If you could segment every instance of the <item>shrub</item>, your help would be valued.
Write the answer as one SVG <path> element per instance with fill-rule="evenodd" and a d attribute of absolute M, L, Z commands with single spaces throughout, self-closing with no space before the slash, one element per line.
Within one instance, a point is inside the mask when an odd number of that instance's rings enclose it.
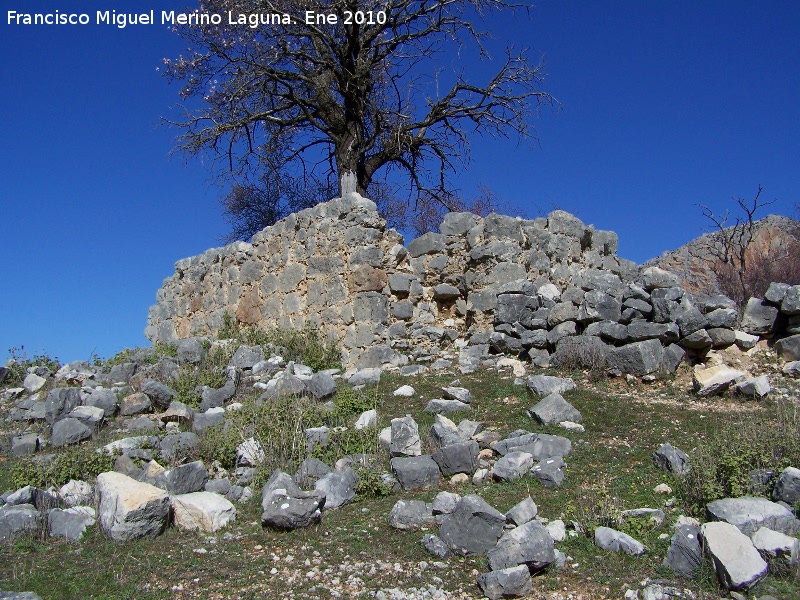
<path fill-rule="evenodd" d="M 354 415 L 358 415 L 368 410 L 376 408 L 378 400 L 374 392 L 371 394 L 362 390 L 353 390 L 352 387 L 342 385 L 337 391 L 335 399 L 335 407 L 333 413 L 333 418 L 342 418 Z"/>
<path fill-rule="evenodd" d="M 169 384 L 178 392 L 175 399 L 197 409 L 201 401 L 201 390 L 203 385 L 212 388 L 218 388 L 224 385 L 227 379 L 225 369 L 232 355 L 233 349 L 218 348 L 207 354 L 199 365 L 195 367 L 183 367 L 177 379 Z"/>
<path fill-rule="evenodd" d="M 319 330 L 308 324 L 301 330 L 279 328 L 275 327 L 265 331 L 259 328 L 248 328 L 245 332 L 245 341 L 249 344 L 271 345 L 282 354 L 285 360 L 292 360 L 303 364 L 317 371 L 333 368 L 341 368 L 341 351 L 335 342 L 323 340 Z"/>
<path fill-rule="evenodd" d="M 65 484 L 71 479 L 82 480 L 91 480 L 101 473 L 113 470 L 115 458 L 105 452 L 99 453 L 89 446 L 74 446 L 65 449 L 56 455 L 50 460 L 44 460 L 40 457 L 20 460 L 12 466 L 12 481 L 17 488 L 29 485 L 42 489 L 52 486 L 59 487 Z"/>
<path fill-rule="evenodd" d="M 706 504 L 718 499 L 758 493 L 770 493 L 770 489 L 760 490 L 754 489 L 749 475 L 752 470 L 763 469 L 779 472 L 786 467 L 800 465 L 800 446 L 796 443 L 800 435 L 800 417 L 797 413 L 797 408 L 786 402 L 777 402 L 776 415 L 771 416 L 762 412 L 742 415 L 725 422 L 702 437 L 699 446 L 690 453 L 691 470 L 679 485 L 679 492 L 687 510 L 695 514 L 703 514 Z"/>
<path fill-rule="evenodd" d="M 377 433 L 375 426 L 358 430 L 351 427 L 339 427 L 329 431 L 329 443 L 325 446 L 315 445 L 311 455 L 329 465 L 333 465 L 338 460 L 346 456 L 358 454 L 378 454 L 378 444 Z"/>
<path fill-rule="evenodd" d="M 12 387 L 21 384 L 26 376 L 28 367 L 41 366 L 45 367 L 54 373 L 61 367 L 59 359 L 51 357 L 47 353 L 34 354 L 32 359 L 29 357 L 23 346 L 18 347 L 13 347 L 8 350 L 11 359 L 7 364 L 8 372 L 5 383 Z"/>

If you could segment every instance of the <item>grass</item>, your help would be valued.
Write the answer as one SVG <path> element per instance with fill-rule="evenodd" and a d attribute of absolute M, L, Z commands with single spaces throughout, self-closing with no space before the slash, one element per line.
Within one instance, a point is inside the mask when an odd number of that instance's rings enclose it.
<path fill-rule="evenodd" d="M 578 381 L 577 389 L 564 395 L 584 416 L 585 433 L 539 426 L 524 413 L 535 401 L 523 386 L 516 386 L 511 372 L 480 371 L 466 376 L 451 370 L 409 378 L 387 374 L 377 387 L 358 392 L 343 387 L 335 414 L 323 417 L 312 411 L 313 419 L 350 423 L 361 409 L 378 408 L 378 429 L 387 426 L 392 418 L 412 414 L 418 422 L 426 452 L 433 449 L 429 434 L 434 415 L 421 412 L 429 400 L 441 396 L 439 388 L 459 380 L 475 397 L 470 411 L 450 416 L 456 423 L 462 418 L 480 421 L 503 436 L 518 428 L 562 435 L 572 440 L 565 482 L 559 489 L 547 490 L 530 477 L 510 482 L 455 488 L 443 479 L 439 489 L 479 494 L 503 513 L 530 494 L 544 517 L 578 523 L 580 532 L 555 545 L 570 557 L 564 570 L 549 569 L 534 579 L 534 598 L 549 598 L 552 592 L 582 594 L 586 598 L 618 598 L 645 579 L 674 579 L 662 566 L 676 516 L 691 512 L 694 500 L 673 477 L 653 467 L 650 455 L 666 440 L 687 452 L 692 460 L 701 455 L 709 440 L 728 440 L 729 445 L 752 426 L 787 426 L 787 403 L 769 400 L 758 403 L 725 398 L 698 401 L 685 392 L 679 379 L 666 379 L 647 386 L 626 384 L 624 380 L 598 380 L 589 372 L 567 372 Z M 436 586 L 465 597 L 480 597 L 474 578 L 488 568 L 485 557 L 447 559 L 440 568 L 419 544 L 424 532 L 400 532 L 387 527 L 386 515 L 398 499 L 432 500 L 438 490 L 370 497 L 360 496 L 350 505 L 326 513 L 320 525 L 291 532 L 274 532 L 260 527 L 257 489 L 253 502 L 238 508 L 237 523 L 212 537 L 169 529 L 162 537 L 125 544 L 113 544 L 95 530 L 81 544 L 31 538 L 0 549 L 0 589 L 32 590 L 47 598 L 260 598 L 293 596 L 303 598 L 358 597 L 380 589 Z M 593 528 L 603 523 L 629 532 L 649 548 L 643 557 L 610 554 L 593 546 Z M 786 599 L 799 596 L 800 582 L 789 576 L 767 578 L 754 592 Z M 643 507 L 662 508 L 668 517 L 662 526 L 634 520 L 620 527 L 615 520 L 621 510 Z M 708 565 L 695 580 L 676 583 L 702 597 L 720 593 Z M 347 439 L 331 451 L 340 456 L 367 441 Z M 417 392 L 412 398 L 394 397 L 391 392 L 402 384 L 411 384 Z M 0 461 L 0 482 L 7 482 L 15 460 Z M 662 482 L 676 490 L 672 496 L 657 495 L 651 490 Z M 284 420 L 292 421 L 289 408 L 302 406 L 305 401 L 280 405 Z M 279 414 L 268 413 L 262 417 L 274 421 Z M 240 432 L 248 426 L 243 412 Z"/>

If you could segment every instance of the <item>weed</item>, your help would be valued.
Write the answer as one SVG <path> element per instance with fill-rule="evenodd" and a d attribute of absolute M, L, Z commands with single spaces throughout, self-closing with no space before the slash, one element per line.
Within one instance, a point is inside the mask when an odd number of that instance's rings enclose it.
<path fill-rule="evenodd" d="M 33 459 L 23 459 L 16 462 L 12 468 L 12 482 L 18 488 L 28 485 L 41 489 L 45 489 L 51 486 L 60 487 L 72 479 L 81 480 L 91 480 L 101 473 L 112 470 L 114 465 L 114 457 L 104 453 L 98 453 L 88 446 L 74 446 L 61 451 L 50 460 L 44 460 L 40 457 Z"/>
<path fill-rule="evenodd" d="M 39 366 L 45 367 L 54 373 L 61 367 L 59 360 L 44 353 L 34 354 L 31 359 L 23 346 L 9 348 L 8 352 L 11 358 L 6 364 L 8 371 L 6 377 L 5 384 L 11 387 L 20 385 L 24 380 L 26 376 L 28 368 Z"/>

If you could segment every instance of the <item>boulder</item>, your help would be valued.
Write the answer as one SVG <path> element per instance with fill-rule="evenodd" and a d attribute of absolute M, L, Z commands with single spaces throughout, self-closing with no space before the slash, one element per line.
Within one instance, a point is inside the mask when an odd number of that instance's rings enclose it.
<path fill-rule="evenodd" d="M 659 468 L 680 477 L 684 476 L 690 469 L 689 460 L 686 454 L 682 450 L 675 448 L 669 443 L 665 443 L 653 453 L 652 458 L 655 465 Z"/>
<path fill-rule="evenodd" d="M 182 495 L 201 491 L 204 487 L 208 480 L 208 474 L 202 461 L 198 460 L 193 462 L 181 465 L 165 470 L 161 473 L 150 483 L 166 491 L 171 495 Z"/>
<path fill-rule="evenodd" d="M 32 504 L 6 504 L 0 507 L 0 543 L 5 544 L 9 544 L 18 537 L 39 531 L 41 524 L 41 514 Z"/>
<path fill-rule="evenodd" d="M 254 346 L 240 345 L 235 352 L 228 364 L 239 369 L 252 369 L 258 363 L 264 360 L 264 353 L 261 346 Z"/>
<path fill-rule="evenodd" d="M 236 449 L 236 466 L 243 466 L 256 467 L 261 464 L 266 460 L 266 454 L 260 442 L 252 437 L 243 441 Z"/>
<path fill-rule="evenodd" d="M 456 400 L 436 399 L 429 401 L 424 410 L 426 412 L 437 414 L 451 414 L 457 412 L 470 410 L 470 405 Z"/>
<path fill-rule="evenodd" d="M 315 490 L 319 493 L 325 496 L 325 509 L 331 509 L 337 508 L 352 501 L 356 494 L 355 486 L 358 481 L 358 477 L 354 471 L 348 467 L 343 470 L 331 472 L 325 475 L 314 483 Z"/>
<path fill-rule="evenodd" d="M 609 368 L 616 369 L 622 372 L 638 376 L 643 376 L 656 372 L 660 368 L 663 352 L 663 348 L 660 341 L 656 339 L 650 339 L 610 349 L 607 355 L 607 364 Z"/>
<path fill-rule="evenodd" d="M 472 394 L 466 389 L 462 387 L 456 387 L 453 386 L 449 387 L 442 387 L 441 389 L 445 398 L 459 401 L 466 404 L 470 404 L 473 399 Z"/>
<path fill-rule="evenodd" d="M 529 390 L 537 396 L 548 396 L 555 393 L 560 394 L 570 390 L 575 389 L 575 384 L 572 379 L 541 375 L 536 375 L 528 378 L 526 384 Z"/>
<path fill-rule="evenodd" d="M 440 537 L 455 554 L 463 556 L 484 554 L 494 547 L 502 534 L 505 521 L 505 516 L 491 506 L 484 500 L 476 495 L 467 495 L 462 498 L 453 512 L 442 519 L 440 530 Z"/>
<path fill-rule="evenodd" d="M 162 533 L 168 524 L 169 512 L 169 497 L 165 491 L 146 483 L 139 482 L 123 474 L 114 472 L 105 472 L 97 477 L 96 490 L 98 501 L 98 519 L 101 527 L 112 540 L 124 542 L 143 537 L 154 537 Z"/>
<path fill-rule="evenodd" d="M 382 370 L 379 368 L 362 368 L 357 371 L 348 379 L 348 383 L 353 386 L 359 386 L 377 384 L 380 380 Z"/>
<path fill-rule="evenodd" d="M 800 502 L 800 469 L 792 467 L 788 467 L 782 471 L 775 486 L 773 494 L 773 498 L 776 502 L 781 501 L 791 506 L 795 505 L 796 503 Z"/>
<path fill-rule="evenodd" d="M 665 559 L 663 565 L 682 577 L 689 579 L 694 577 L 702 564 L 702 549 L 699 538 L 700 528 L 690 524 L 678 525 L 672 537 L 669 549 Z"/>
<path fill-rule="evenodd" d="M 702 525 L 701 530 L 705 550 L 713 559 L 717 575 L 720 582 L 724 587 L 730 590 L 748 590 L 766 576 L 768 569 L 768 565 L 762 558 L 750 539 L 731 524 L 723 522 L 710 522 Z"/>
<path fill-rule="evenodd" d="M 780 357 L 787 361 L 793 361 L 800 360 L 800 334 L 782 338 L 775 343 L 774 347 Z"/>
<path fill-rule="evenodd" d="M 395 529 L 404 530 L 415 530 L 433 527 L 436 525 L 436 520 L 432 512 L 431 504 L 416 500 L 399 500 L 392 508 L 388 517 L 388 524 Z"/>
<path fill-rule="evenodd" d="M 138 392 L 127 396 L 122 399 L 119 404 L 119 414 L 122 416 L 130 416 L 151 411 L 152 405 L 149 397 L 145 393 Z"/>
<path fill-rule="evenodd" d="M 221 495 L 206 491 L 198 491 L 190 493 L 174 495 L 170 499 L 175 525 L 181 529 L 209 533 L 214 533 L 234 522 L 236 517 L 236 509 L 232 503 Z"/>
<path fill-rule="evenodd" d="M 161 457 L 165 462 L 170 463 L 177 462 L 195 453 L 199 447 L 200 440 L 196 434 L 191 432 L 182 432 L 165 436 L 159 443 L 159 448 Z"/>
<path fill-rule="evenodd" d="M 48 511 L 47 516 L 49 535 L 52 537 L 63 537 L 71 541 L 76 541 L 80 540 L 88 527 L 94 526 L 96 519 L 95 509 L 89 506 L 76 506 L 63 510 L 55 508 Z"/>
<path fill-rule="evenodd" d="M 314 398 L 321 400 L 327 399 L 336 394 L 337 386 L 335 381 L 331 374 L 323 371 L 323 372 L 314 373 L 307 385 L 308 389 Z"/>
<path fill-rule="evenodd" d="M 526 596 L 532 592 L 532 582 L 530 572 L 526 566 L 520 564 L 520 566 L 494 571 L 480 575 L 477 581 L 478 585 L 486 597 L 492 600 L 497 600 L 501 598 L 508 598 Z"/>
<path fill-rule="evenodd" d="M 447 477 L 460 473 L 472 474 L 478 467 L 478 459 L 479 447 L 476 441 L 468 441 L 455 443 L 439 448 L 432 456 L 433 460 L 437 463 L 442 474 Z"/>
<path fill-rule="evenodd" d="M 418 426 L 415 420 L 410 416 L 396 418 L 391 420 L 391 433 L 390 456 L 394 457 L 403 456 L 421 456 L 421 443 Z"/>
<path fill-rule="evenodd" d="M 764 298 L 766 301 L 776 305 L 781 305 L 782 302 L 791 286 L 785 283 L 772 282 L 765 293 Z"/>
<path fill-rule="evenodd" d="M 313 486 L 320 479 L 331 472 L 330 466 L 321 461 L 312 457 L 307 457 L 300 465 L 294 477 L 294 481 L 301 487 L 308 487 Z"/>
<path fill-rule="evenodd" d="M 745 307 L 743 313 L 740 327 L 743 331 L 752 335 L 765 335 L 772 332 L 779 312 L 778 308 L 770 304 L 759 298 L 750 298 Z"/>
<path fill-rule="evenodd" d="M 150 400 L 155 405 L 162 409 L 166 409 L 177 394 L 173 389 L 157 381 L 148 378 L 143 384 L 141 390 Z"/>
<path fill-rule="evenodd" d="M 41 443 L 39 436 L 35 433 L 31 433 L 18 436 L 11 437 L 11 444 L 10 449 L 12 456 L 18 457 L 33 454 L 37 452 Z"/>
<path fill-rule="evenodd" d="M 70 507 L 85 505 L 87 506 L 93 504 L 94 496 L 94 492 L 92 486 L 86 482 L 78 480 L 71 480 L 59 489 L 59 496 L 64 504 Z"/>
<path fill-rule="evenodd" d="M 630 555 L 637 556 L 643 554 L 646 550 L 644 545 L 630 536 L 622 532 L 606 527 L 598 527 L 595 531 L 595 543 L 599 548 L 616 553 L 623 552 Z"/>
<path fill-rule="evenodd" d="M 401 486 L 405 490 L 409 490 L 426 489 L 438 485 L 440 475 L 440 471 L 437 464 L 430 455 L 420 455 L 422 456 L 404 457 L 396 457 L 391 459 L 391 467 Z"/>
<path fill-rule="evenodd" d="M 547 396 L 527 411 L 528 415 L 535 419 L 540 423 L 544 425 L 550 425 L 559 423 L 563 421 L 569 421 L 578 423 L 583 420 L 582 414 L 568 402 L 558 393 L 555 392 Z"/>
<path fill-rule="evenodd" d="M 446 559 L 448 558 L 453 554 L 447 546 L 438 536 L 431 534 L 425 534 L 422 539 L 421 542 L 423 546 L 428 552 L 442 559 Z"/>
<path fill-rule="evenodd" d="M 530 496 L 528 496 L 513 507 L 506 513 L 506 518 L 509 523 L 519 526 L 533 520 L 538 515 L 538 508 Z"/>
<path fill-rule="evenodd" d="M 800 285 L 795 285 L 788 288 L 783 298 L 780 303 L 780 310 L 784 315 L 793 316 L 800 315 Z"/>
<path fill-rule="evenodd" d="M 207 354 L 207 350 L 203 339 L 199 338 L 187 338 L 179 341 L 177 347 L 176 358 L 179 363 L 184 364 L 191 364 L 196 365 L 200 364 Z"/>
<path fill-rule="evenodd" d="M 703 369 L 700 365 L 696 365 L 693 372 L 693 382 L 697 395 L 702 397 L 712 395 L 723 391 L 733 383 L 744 379 L 745 375 L 743 372 L 729 367 L 725 365 L 719 365 Z"/>
<path fill-rule="evenodd" d="M 715 521 L 720 521 L 734 525 L 746 536 L 752 535 L 762 526 L 792 536 L 800 535 L 800 520 L 796 519 L 791 511 L 783 505 L 770 501 L 766 498 L 745 496 L 738 498 L 727 498 L 714 501 L 705 506 L 708 520 Z"/>
<path fill-rule="evenodd" d="M 92 430 L 77 418 L 67 417 L 56 422 L 53 426 L 50 442 L 54 447 L 75 444 L 85 439 L 91 438 Z"/>
<path fill-rule="evenodd" d="M 103 409 L 106 418 L 110 418 L 116 414 L 119 404 L 116 393 L 112 390 L 108 389 L 94 389 L 87 398 L 84 403 L 87 406 L 93 406 Z"/>
<path fill-rule="evenodd" d="M 555 561 L 554 541 L 546 528 L 536 521 L 530 521 L 524 524 L 504 533 L 497 543 L 495 547 L 488 552 L 489 565 L 492 570 L 498 570 L 525 564 L 532 571 L 541 570 Z"/>
<path fill-rule="evenodd" d="M 203 386 L 201 393 L 200 411 L 206 411 L 213 408 L 224 407 L 222 406 L 235 395 L 239 381 L 239 371 L 233 367 L 227 367 L 227 378 L 224 384 L 218 388 L 212 388 L 207 386 Z"/>
<path fill-rule="evenodd" d="M 493 477 L 500 480 L 512 480 L 517 479 L 529 472 L 534 462 L 532 454 L 526 452 L 512 451 L 499 459 L 495 464 L 493 470 Z"/>
<path fill-rule="evenodd" d="M 553 488 L 558 487 L 563 483 L 564 477 L 564 470 L 566 465 L 562 458 L 557 456 L 543 460 L 534 466 L 531 470 L 531 474 L 544 488 Z"/>
<path fill-rule="evenodd" d="M 800 557 L 800 541 L 795 537 L 788 536 L 782 533 L 773 531 L 765 527 L 762 527 L 750 537 L 754 547 L 758 550 L 761 555 L 770 565 L 775 564 L 780 571 L 782 567 L 797 565 Z"/>
<path fill-rule="evenodd" d="M 768 376 L 764 375 L 757 377 L 749 378 L 735 385 L 734 388 L 736 392 L 750 398 L 761 399 L 765 398 L 771 390 Z"/>

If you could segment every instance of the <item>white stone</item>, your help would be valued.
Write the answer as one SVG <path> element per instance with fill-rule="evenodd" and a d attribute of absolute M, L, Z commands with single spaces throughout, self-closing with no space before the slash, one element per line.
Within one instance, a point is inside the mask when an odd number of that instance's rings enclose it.
<path fill-rule="evenodd" d="M 743 350 L 748 350 L 754 348 L 757 343 L 759 339 L 759 336 L 746 333 L 742 331 L 736 330 L 734 332 L 735 338 L 735 342 L 738 347 Z"/>
<path fill-rule="evenodd" d="M 234 522 L 236 517 L 236 509 L 232 503 L 222 496 L 215 493 L 203 491 L 173 496 L 170 498 L 175 525 L 182 529 L 189 530 L 197 530 L 208 533 L 214 533 Z"/>
<path fill-rule="evenodd" d="M 555 542 L 563 541 L 566 537 L 566 529 L 564 521 L 560 519 L 555 520 L 551 521 L 545 526 L 548 532 Z"/>
<path fill-rule="evenodd" d="M 59 489 L 59 495 L 64 503 L 69 507 L 91 504 L 93 500 L 93 489 L 91 485 L 86 482 L 78 480 L 71 480 Z"/>
<path fill-rule="evenodd" d="M 29 373 L 25 378 L 23 382 L 23 388 L 30 393 L 34 393 L 40 390 L 45 385 L 47 380 L 44 378 L 39 376 L 34 373 Z"/>
<path fill-rule="evenodd" d="M 375 426 L 377 423 L 377 413 L 375 409 L 371 409 L 362 413 L 357 420 L 354 426 L 356 430 L 359 430 Z"/>
<path fill-rule="evenodd" d="M 708 396 L 723 390 L 733 383 L 744 378 L 746 376 L 744 372 L 729 367 L 725 365 L 720 365 L 704 369 L 700 365 L 696 365 L 693 374 L 693 379 L 696 391 L 698 396 Z"/>
<path fill-rule="evenodd" d="M 758 551 L 769 560 L 781 557 L 786 557 L 789 565 L 795 565 L 798 561 L 798 554 L 800 554 L 800 540 L 764 527 L 755 532 L 751 537 L 753 544 Z"/>
<path fill-rule="evenodd" d="M 519 360 L 513 358 L 505 357 L 498 360 L 497 365 L 498 369 L 506 367 L 511 367 L 515 377 L 524 377 L 526 373 L 526 370 L 523 363 Z"/>
<path fill-rule="evenodd" d="M 256 466 L 262 463 L 266 460 L 266 455 L 261 444 L 256 439 L 251 437 L 244 441 L 237 447 L 236 454 L 236 463 L 243 466 Z"/>
<path fill-rule="evenodd" d="M 403 385 L 394 391 L 393 394 L 394 396 L 405 397 L 410 397 L 414 396 L 416 392 L 414 388 L 409 385 Z"/>
<path fill-rule="evenodd" d="M 579 432 L 581 433 L 585 431 L 585 427 L 583 425 L 569 421 L 563 421 L 559 423 L 559 426 L 567 430 Z"/>
<path fill-rule="evenodd" d="M 706 551 L 711 555 L 714 561 L 717 574 L 723 586 L 731 590 L 745 590 L 749 589 L 767 575 L 768 565 L 762 558 L 750 539 L 739 531 L 735 526 L 724 522 L 718 521 L 703 524 L 701 528 L 701 534 L 704 538 Z"/>

